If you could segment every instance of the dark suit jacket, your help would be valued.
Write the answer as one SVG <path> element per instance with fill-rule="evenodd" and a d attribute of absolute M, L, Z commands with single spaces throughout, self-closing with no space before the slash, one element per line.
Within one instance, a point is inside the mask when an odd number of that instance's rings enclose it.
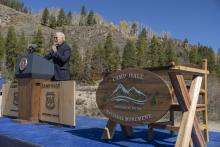
<path fill-rule="evenodd" d="M 56 53 L 52 51 L 47 55 L 44 57 L 48 59 L 49 61 L 51 58 L 54 64 L 54 80 L 58 80 L 61 81 L 66 80 L 70 80 L 70 70 L 69 63 L 71 52 L 71 50 L 69 46 L 64 42 L 64 43 L 57 46 L 57 51 Z"/>

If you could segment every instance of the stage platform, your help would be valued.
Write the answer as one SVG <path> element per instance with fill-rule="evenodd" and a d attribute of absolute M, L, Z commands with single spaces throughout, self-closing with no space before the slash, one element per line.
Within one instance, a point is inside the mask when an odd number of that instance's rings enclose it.
<path fill-rule="evenodd" d="M 34 124 L 21 124 L 14 122 L 9 118 L 4 117 L 0 118 L 0 147 L 17 147 L 41 146 L 50 147 L 74 147 L 72 146 L 83 147 L 95 147 L 122 146 L 120 147 L 129 146 L 135 147 L 144 146 L 156 146 L 160 147 L 164 146 L 168 147 L 170 146 L 174 146 L 176 140 L 176 136 L 170 135 L 169 131 L 154 129 L 154 141 L 147 141 L 146 138 L 147 131 L 145 127 L 142 126 L 138 127 L 134 127 L 134 138 L 125 138 L 121 132 L 120 127 L 118 126 L 114 136 L 113 140 L 109 141 L 102 140 L 100 139 L 107 120 L 105 119 L 96 118 L 83 116 L 77 116 L 77 125 L 75 128 L 62 126 L 51 124 L 44 123 Z M 220 132 L 210 132 L 210 142 L 206 144 L 209 147 L 220 147 Z"/>

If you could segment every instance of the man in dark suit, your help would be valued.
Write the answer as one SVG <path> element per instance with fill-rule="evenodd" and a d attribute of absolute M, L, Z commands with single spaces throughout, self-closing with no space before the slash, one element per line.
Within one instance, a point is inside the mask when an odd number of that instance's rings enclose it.
<path fill-rule="evenodd" d="M 70 71 L 69 62 L 71 53 L 71 49 L 70 48 L 65 41 L 65 35 L 61 32 L 56 32 L 54 36 L 54 45 L 52 47 L 52 51 L 50 51 L 48 55 L 45 56 L 49 61 L 51 58 L 54 64 L 54 76 L 53 80 L 59 81 L 70 80 Z"/>

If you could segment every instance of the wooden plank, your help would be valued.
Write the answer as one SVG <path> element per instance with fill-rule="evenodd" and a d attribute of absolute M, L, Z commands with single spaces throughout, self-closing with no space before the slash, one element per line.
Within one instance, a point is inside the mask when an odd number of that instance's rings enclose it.
<path fill-rule="evenodd" d="M 194 119 L 194 120 L 192 132 L 192 139 L 195 146 L 202 146 L 202 147 L 206 146 L 205 141 L 200 130 L 199 122 L 196 116 Z M 185 83 L 184 79 L 182 75 L 180 75 L 179 78 L 181 82 L 181 85 L 183 85 L 183 88 L 185 92 L 186 100 L 186 105 L 188 110 L 189 110 L 191 103 L 191 98 L 186 87 L 185 86 L 184 87 Z M 193 88 L 193 86 L 192 86 L 194 82 L 192 81 L 190 88 Z"/>
<path fill-rule="evenodd" d="M 170 111 L 181 111 L 180 106 L 178 103 L 173 103 L 171 106 Z M 195 111 L 204 111 L 205 109 L 205 104 L 197 104 L 197 110 Z"/>
<path fill-rule="evenodd" d="M 18 117 L 18 101 L 19 97 L 18 96 L 18 84 L 16 83 L 7 83 L 3 85 L 3 89 L 2 102 L 2 114 L 6 116 L 9 116 Z"/>
<path fill-rule="evenodd" d="M 71 126 L 75 126 L 76 125 L 75 120 L 75 81 L 64 81 L 54 82 L 48 81 L 50 82 L 46 82 L 42 83 L 41 88 L 41 105 L 40 116 L 40 120 L 49 122 L 53 122 L 57 123 Z"/>
<path fill-rule="evenodd" d="M 209 137 L 208 126 L 208 107 L 207 109 L 208 105 L 208 92 L 207 94 L 208 90 L 208 86 L 207 75 L 204 75 L 203 85 L 202 86 L 204 90 L 203 99 L 205 101 L 203 101 L 205 105 L 205 111 L 203 113 L 203 124 L 205 124 L 205 131 L 204 129 L 205 133 L 205 140 L 208 141 L 209 141 Z M 203 59 L 202 64 L 202 68 L 205 70 L 207 70 L 208 66 L 208 62 L 207 59 Z"/>
<path fill-rule="evenodd" d="M 178 75 L 178 73 L 172 72 L 170 72 L 169 75 L 172 85 L 174 89 L 175 94 L 179 103 L 181 106 L 182 111 L 188 111 L 189 107 L 190 107 L 191 101 L 188 91 L 186 87 L 185 82 L 182 75 Z M 201 132 L 199 128 L 199 123 L 197 118 L 195 115 L 194 124 L 193 122 L 192 138 L 194 143 L 198 143 L 197 146 L 206 146 L 204 139 Z"/>
<path fill-rule="evenodd" d="M 30 115 L 29 119 L 33 121 L 33 120 L 35 121 L 39 121 L 39 117 L 40 105 L 40 98 L 41 90 L 40 85 L 43 81 L 47 81 L 46 80 L 40 79 L 33 79 L 33 81 L 31 83 L 31 89 L 32 87 L 31 91 L 32 89 L 31 94 L 32 92 L 31 97 L 31 108 Z"/>
<path fill-rule="evenodd" d="M 183 112 L 188 110 L 187 107 L 187 103 L 183 94 L 186 92 L 180 87 L 180 79 L 178 75 L 175 75 L 177 74 L 173 72 L 171 73 L 172 72 L 169 73 L 170 79 L 174 90 L 175 96 L 176 94 L 177 100 L 178 102 L 181 107 L 181 109 Z M 184 86 L 186 86 L 185 84 Z"/>
<path fill-rule="evenodd" d="M 101 138 L 104 139 L 108 139 L 106 140 L 112 139 L 112 138 L 114 135 L 117 124 L 116 122 L 112 121 L 109 119 L 103 133 Z"/>
<path fill-rule="evenodd" d="M 203 95 L 206 93 L 205 89 L 200 89 L 200 94 Z"/>
<path fill-rule="evenodd" d="M 65 124 L 67 125 L 74 126 L 76 125 L 75 120 L 75 108 L 74 110 L 75 104 L 75 81 L 61 81 L 60 102 L 59 120 L 61 124 Z"/>
<path fill-rule="evenodd" d="M 6 106 L 7 108 L 6 104 L 7 100 L 8 101 L 7 99 L 8 95 L 8 91 L 9 87 L 8 84 L 3 84 L 2 87 L 2 96 L 1 109 L 1 116 L 3 116 L 6 110 Z"/>
<path fill-rule="evenodd" d="M 177 70 L 175 71 L 183 74 L 185 74 L 183 73 L 188 74 L 186 73 L 191 74 L 199 75 L 204 74 L 209 74 L 209 71 L 207 70 L 195 68 L 183 66 L 178 65 L 178 66 L 171 67 L 170 70 Z"/>
<path fill-rule="evenodd" d="M 151 72 L 156 71 L 163 71 L 168 70 L 173 67 L 174 67 L 174 64 L 169 64 L 171 65 L 164 66 L 152 67 L 143 68 L 144 70 L 153 71 Z"/>
<path fill-rule="evenodd" d="M 145 68 L 143 69 L 148 70 L 154 72 L 162 71 L 173 72 L 177 72 L 182 74 L 195 75 L 200 75 L 209 74 L 209 71 L 206 69 L 201 69 L 193 67 L 184 66 L 171 64 L 172 65 L 165 66 L 153 67 Z"/>
<path fill-rule="evenodd" d="M 193 80 L 192 88 L 190 88 L 190 97 L 192 98 L 192 102 L 190 107 L 189 110 L 190 111 L 184 112 L 180 127 L 179 134 L 177 138 L 176 145 L 178 147 L 185 147 L 189 146 L 190 142 L 191 134 L 193 125 L 194 117 L 195 115 L 197 102 L 199 97 L 199 93 L 202 81 L 202 77 L 196 77 L 195 80 Z"/>
<path fill-rule="evenodd" d="M 163 129 L 173 131 L 178 131 L 179 130 L 179 126 L 175 126 L 168 124 L 164 125 L 166 124 L 161 124 L 155 123 L 151 125 L 152 128 Z"/>
<path fill-rule="evenodd" d="M 21 119 L 33 121 L 37 121 L 39 120 L 40 102 L 40 93 L 41 88 L 40 87 L 40 83 L 45 80 L 40 79 L 22 78 L 23 79 L 18 79 L 18 85 L 19 109 L 19 118 Z"/>

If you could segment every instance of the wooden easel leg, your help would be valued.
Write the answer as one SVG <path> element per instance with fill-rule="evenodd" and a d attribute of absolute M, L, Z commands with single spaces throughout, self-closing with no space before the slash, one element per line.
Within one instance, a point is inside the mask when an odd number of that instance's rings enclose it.
<path fill-rule="evenodd" d="M 147 133 L 147 140 L 151 141 L 152 139 L 153 141 L 153 128 L 149 123 Z"/>
<path fill-rule="evenodd" d="M 186 112 L 184 112 L 183 117 L 181 123 L 180 130 L 179 130 L 180 135 L 178 135 L 177 141 L 176 145 L 179 146 L 189 146 L 191 135 L 193 125 L 196 109 L 198 99 L 199 95 L 199 93 L 202 81 L 202 77 L 197 77 L 195 80 L 195 81 L 190 89 L 189 93 L 192 100 L 191 105 L 188 111 Z"/>
<path fill-rule="evenodd" d="M 208 105 L 207 107 L 208 103 L 208 97 L 207 93 L 208 89 L 208 82 L 207 75 L 204 75 L 203 78 L 203 87 L 205 91 L 205 94 L 203 96 L 203 102 L 204 102 L 206 106 L 205 107 L 205 111 L 203 113 L 203 124 L 205 124 L 204 135 L 206 141 L 209 141 L 209 137 L 208 126 L 208 107 L 207 109 Z M 205 70 L 209 69 L 208 68 L 208 63 L 207 59 L 203 59 L 202 62 L 202 68 Z"/>
<path fill-rule="evenodd" d="M 205 124 L 204 135 L 206 141 L 209 141 L 209 132 L 208 132 L 208 112 L 207 112 L 207 108 L 206 108 L 205 113 L 203 114 L 203 119 L 205 120 L 203 122 Z M 206 106 L 207 107 L 207 106 Z M 204 118 L 205 118 L 205 119 Z"/>
<path fill-rule="evenodd" d="M 174 111 L 170 110 L 170 117 L 171 125 L 174 126 Z M 174 131 L 170 131 L 171 135 L 174 135 Z"/>
<path fill-rule="evenodd" d="M 120 125 L 123 133 L 125 137 L 133 137 L 133 128 L 130 126 L 128 126 Z"/>
<path fill-rule="evenodd" d="M 112 139 L 114 135 L 117 124 L 116 122 L 112 121 L 109 119 L 103 133 L 101 139 Z"/>
<path fill-rule="evenodd" d="M 191 100 L 191 96 L 194 100 L 194 96 L 195 98 L 197 94 L 193 92 L 195 92 L 194 86 L 197 85 L 196 87 L 198 87 L 198 83 L 200 83 L 200 87 L 201 85 L 201 83 L 197 81 L 197 83 L 194 79 L 191 85 L 191 89 L 190 95 L 185 84 L 185 82 L 183 76 L 184 75 L 179 75 L 176 73 L 171 73 L 173 72 L 169 73 L 169 74 L 172 85 L 174 89 L 175 94 L 183 112 L 184 112 L 183 117 L 181 123 L 181 125 L 178 136 L 180 136 L 182 139 L 184 136 L 185 128 L 187 128 L 191 122 L 192 120 L 187 119 L 189 118 L 188 115 L 192 116 L 191 114 L 194 114 L 194 109 L 190 109 L 191 105 L 191 103 L 194 104 L 196 103 L 198 99 L 197 99 L 193 101 Z M 194 118 L 192 132 L 192 139 L 195 146 L 201 147 L 206 146 L 205 141 L 199 128 L 199 125 L 198 120 L 196 116 L 194 117 L 193 115 Z M 177 147 L 180 143 L 180 146 L 187 142 L 187 144 L 190 142 L 185 140 L 181 139 L 176 140 L 181 142 L 177 142 L 176 145 Z M 190 136 L 185 135 L 188 137 Z"/>

